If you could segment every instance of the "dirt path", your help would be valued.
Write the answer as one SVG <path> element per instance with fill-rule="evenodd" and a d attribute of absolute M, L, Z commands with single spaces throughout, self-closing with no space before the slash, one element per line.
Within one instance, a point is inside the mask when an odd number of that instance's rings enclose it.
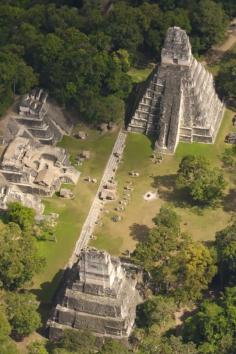
<path fill-rule="evenodd" d="M 216 64 L 221 60 L 225 53 L 231 49 L 235 44 L 236 46 L 236 29 L 235 29 L 227 31 L 228 35 L 226 39 L 222 44 L 215 46 L 213 46 L 211 50 L 210 50 L 206 60 L 207 64 Z"/>

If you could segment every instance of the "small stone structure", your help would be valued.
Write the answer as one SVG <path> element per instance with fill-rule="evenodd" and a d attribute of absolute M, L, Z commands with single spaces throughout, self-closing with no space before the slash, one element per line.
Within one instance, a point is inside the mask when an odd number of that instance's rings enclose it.
<path fill-rule="evenodd" d="M 61 188 L 59 193 L 60 197 L 68 199 L 70 199 L 74 198 L 74 194 L 73 193 L 70 189 L 62 188 Z"/>
<path fill-rule="evenodd" d="M 87 133 L 84 131 L 77 131 L 79 132 L 75 134 L 74 137 L 78 139 L 85 140 L 86 140 L 87 136 Z"/>
<path fill-rule="evenodd" d="M 93 248 L 87 248 L 86 250 L 82 250 L 80 260 L 70 271 L 70 278 L 67 283 L 60 300 L 55 309 L 52 319 L 48 321 L 49 329 L 49 338 L 56 339 L 62 335 L 62 331 L 69 328 L 89 330 L 98 336 L 120 338 L 127 338 L 130 334 L 134 324 L 136 311 L 136 305 L 141 301 L 141 297 L 136 289 L 137 277 L 125 270 L 125 269 L 119 258 L 111 257 L 107 252 L 97 250 Z"/>
<path fill-rule="evenodd" d="M 83 150 L 80 154 L 81 157 L 87 160 L 91 158 L 90 157 L 91 155 L 89 150 Z"/>
<path fill-rule="evenodd" d="M 215 91 L 214 82 L 212 74 L 207 71 L 204 66 L 195 59 L 192 54 L 189 39 L 185 31 L 178 27 L 170 27 L 167 32 L 165 41 L 161 56 L 161 64 L 154 70 L 141 91 L 135 103 L 131 120 L 128 126 L 128 130 L 136 132 L 140 132 L 153 135 L 157 138 L 155 146 L 160 152 L 173 154 L 179 141 L 190 142 L 214 143 L 215 139 L 220 126 L 224 111 L 224 105 L 219 99 Z"/>
<path fill-rule="evenodd" d="M 236 132 L 230 132 L 225 138 L 225 142 L 231 144 L 236 144 Z"/>
<path fill-rule="evenodd" d="M 41 144 L 34 140 L 21 137 L 17 137 L 9 144 L 3 153 L 0 165 L 0 173 L 4 176 L 6 180 L 12 184 L 17 185 L 20 190 L 25 193 L 29 193 L 39 195 L 50 196 L 59 189 L 62 183 L 71 183 L 76 184 L 80 174 L 75 168 L 71 166 L 65 149 Z"/>
<path fill-rule="evenodd" d="M 117 187 L 117 183 L 114 181 L 110 182 L 107 182 L 103 187 L 101 191 L 99 196 L 101 200 L 115 200 L 117 197 L 116 189 Z"/>

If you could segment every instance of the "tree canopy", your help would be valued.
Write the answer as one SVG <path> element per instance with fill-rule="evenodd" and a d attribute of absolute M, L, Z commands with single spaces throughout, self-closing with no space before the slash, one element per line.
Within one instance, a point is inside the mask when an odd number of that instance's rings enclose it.
<path fill-rule="evenodd" d="M 235 6 L 232 0 L 221 1 L 205 0 L 197 2 L 185 0 L 180 1 L 174 0 L 164 1 L 124 0 L 116 1 L 109 12 L 103 13 L 103 0 L 72 0 L 68 1 L 60 0 L 7 0 L 3 0 L 0 6 L 0 27 L 1 33 L 0 46 L 1 50 L 0 63 L 0 114 L 2 114 L 13 100 L 14 94 L 23 94 L 36 85 L 42 85 L 55 98 L 63 105 L 76 108 L 85 121 L 95 123 L 102 120 L 119 120 L 123 118 L 124 112 L 124 104 L 131 90 L 131 80 L 127 72 L 130 65 L 139 64 L 145 59 L 158 61 L 160 57 L 160 52 L 167 28 L 174 25 L 180 26 L 189 33 L 195 53 L 204 53 L 211 45 L 221 41 L 224 35 L 228 22 L 225 9 L 230 16 L 234 15 Z M 125 53 L 125 65 L 122 57 L 121 53 Z"/>
<path fill-rule="evenodd" d="M 221 284 L 221 286 L 234 285 L 236 284 L 236 221 L 234 223 L 228 226 L 224 229 L 216 233 L 216 246 L 217 254 L 218 268 Z"/>
<path fill-rule="evenodd" d="M 26 233 L 22 232 L 20 228 L 17 224 L 11 222 L 7 224 L 0 223 L 0 277 L 1 287 L 8 290 L 14 290 L 20 287 L 28 281 L 30 281 L 35 273 L 39 272 L 44 264 L 44 261 L 38 254 L 36 242 L 32 236 Z"/>
<path fill-rule="evenodd" d="M 230 354 L 234 351 L 236 342 L 235 341 L 236 300 L 236 287 L 231 288 L 227 288 L 223 297 L 218 300 L 214 301 L 205 300 L 201 305 L 197 313 L 186 320 L 184 326 L 184 338 L 192 341 L 197 344 L 200 353 L 209 354 L 221 353 Z"/>
<path fill-rule="evenodd" d="M 166 207 L 162 207 L 159 214 L 154 219 L 156 226 L 150 232 L 146 240 L 138 243 L 132 257 L 136 263 L 140 264 L 150 275 L 152 284 L 154 291 L 164 295 L 172 295 L 177 301 L 184 302 L 193 301 L 201 298 L 203 290 L 207 288 L 216 272 L 215 257 L 211 250 L 201 243 L 193 242 L 190 236 L 182 232 L 180 228 L 180 220 L 174 211 L 170 208 Z"/>
<path fill-rule="evenodd" d="M 40 316 L 37 311 L 38 305 L 35 298 L 32 294 L 28 293 L 22 293 L 22 294 L 14 292 L 8 292 L 6 295 L 7 314 L 12 330 L 12 335 L 18 339 L 30 334 L 37 329 L 38 329 L 41 324 Z"/>
<path fill-rule="evenodd" d="M 218 168 L 212 168 L 209 161 L 204 157 L 201 156 L 187 155 L 182 160 L 180 163 L 179 168 L 177 175 L 177 188 L 186 190 L 188 194 L 192 199 L 196 203 L 203 205 L 215 205 L 221 201 L 224 195 L 224 191 L 226 186 L 226 183 L 224 179 L 223 174 Z"/>

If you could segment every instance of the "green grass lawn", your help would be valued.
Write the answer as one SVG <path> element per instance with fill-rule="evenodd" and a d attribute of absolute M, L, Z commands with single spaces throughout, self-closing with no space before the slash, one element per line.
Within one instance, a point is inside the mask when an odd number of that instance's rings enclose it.
<path fill-rule="evenodd" d="M 152 149 L 150 140 L 145 136 L 140 134 L 130 133 L 128 137 L 123 162 L 118 170 L 117 177 L 119 188 L 119 200 L 124 194 L 124 187 L 128 181 L 132 180 L 134 189 L 131 195 L 129 203 L 124 212 L 115 212 L 114 208 L 118 206 L 118 201 L 112 202 L 107 205 L 100 224 L 95 231 L 97 238 L 91 243 L 96 247 L 105 249 L 117 256 L 127 249 L 133 250 L 138 239 L 143 239 L 147 234 L 149 228 L 153 226 L 152 220 L 163 204 L 170 203 L 181 217 L 182 221 L 182 229 L 190 233 L 195 240 L 210 240 L 214 238 L 215 232 L 223 228 L 228 223 L 231 218 L 231 213 L 225 210 L 224 206 L 216 209 L 208 209 L 200 210 L 197 208 L 186 206 L 179 206 L 179 202 L 181 198 L 173 189 L 175 176 L 180 160 L 187 154 L 193 154 L 204 155 L 211 161 L 212 165 L 221 167 L 219 156 L 228 145 L 224 143 L 225 136 L 228 132 L 233 130 L 231 121 L 233 113 L 227 110 L 215 143 L 212 145 L 196 143 L 190 144 L 184 143 L 180 143 L 174 156 L 165 156 L 164 161 L 160 164 L 155 164 L 151 161 Z M 158 189 L 161 198 L 148 202 L 143 199 L 143 195 L 148 191 L 154 191 Z M 112 222 L 111 217 L 114 213 L 122 215 L 122 220 L 118 222 Z M 129 177 L 128 172 L 132 170 L 140 171 L 140 176 L 136 178 Z M 230 180 L 230 173 L 225 173 L 226 179 Z"/>
<path fill-rule="evenodd" d="M 88 139 L 84 141 L 76 139 L 72 137 L 65 136 L 59 145 L 66 148 L 72 156 L 76 156 L 81 150 L 86 149 L 91 151 L 91 158 L 79 167 L 81 174 L 78 184 L 75 186 L 69 186 L 73 191 L 75 195 L 75 200 L 67 200 L 56 196 L 44 200 L 46 207 L 46 213 L 51 212 L 59 213 L 59 220 L 56 229 L 56 234 L 57 242 L 44 241 L 38 242 L 40 252 L 46 259 L 47 263 L 45 269 L 34 278 L 33 289 L 37 293 L 40 300 L 44 303 L 50 302 L 60 279 L 61 271 L 67 263 L 72 253 L 75 243 L 79 236 L 81 228 L 86 217 L 99 184 L 88 183 L 83 180 L 85 176 L 96 177 L 99 182 L 116 138 L 117 132 L 113 133 L 107 133 L 103 135 L 95 131 L 88 129 Z"/>
<path fill-rule="evenodd" d="M 140 69 L 136 68 L 131 68 L 128 72 L 128 74 L 131 78 L 133 83 L 137 83 L 135 84 L 142 82 L 146 80 L 152 71 L 154 69 L 151 67 L 147 67 L 145 68 Z"/>

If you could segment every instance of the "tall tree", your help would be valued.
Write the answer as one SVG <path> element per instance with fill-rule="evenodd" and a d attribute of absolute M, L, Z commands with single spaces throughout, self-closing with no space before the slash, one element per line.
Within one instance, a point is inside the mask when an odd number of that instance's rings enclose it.
<path fill-rule="evenodd" d="M 173 210 L 169 208 L 162 207 L 159 214 L 154 219 L 156 226 L 150 232 L 146 240 L 138 243 L 132 257 L 136 263 L 140 264 L 146 271 L 150 273 L 152 285 L 155 292 L 172 296 L 179 302 L 186 302 L 198 300 L 202 295 L 202 291 L 206 289 L 211 281 L 216 272 L 215 258 L 207 247 L 200 243 L 194 243 L 189 236 L 181 232 L 180 227 L 180 220 Z"/>
<path fill-rule="evenodd" d="M 223 197 L 226 184 L 222 173 L 219 169 L 211 167 L 209 161 L 203 157 L 191 155 L 186 155 L 182 160 L 179 166 L 177 177 L 177 188 L 181 189 L 185 189 L 194 202 L 203 205 L 215 205 L 221 201 Z"/>
<path fill-rule="evenodd" d="M 32 294 L 28 293 L 10 293 L 10 292 L 6 294 L 7 314 L 8 318 L 12 328 L 12 335 L 16 338 L 21 338 L 30 334 L 34 331 L 40 327 L 41 323 L 40 316 L 37 311 L 38 305 L 35 298 Z"/>
<path fill-rule="evenodd" d="M 23 231 L 31 231 L 35 223 L 35 210 L 31 208 L 23 206 L 23 205 L 17 202 L 13 202 L 15 203 L 9 203 L 7 213 L 10 222 L 13 222 L 19 225 Z"/>
<path fill-rule="evenodd" d="M 232 285 L 236 284 L 236 222 L 232 223 L 234 224 L 228 226 L 224 229 L 216 233 L 216 246 L 217 254 L 218 268 L 221 284 L 223 286 L 228 285 Z"/>
<path fill-rule="evenodd" d="M 0 275 L 1 287 L 11 290 L 14 290 L 20 287 L 28 281 L 30 281 L 35 273 L 39 272 L 44 264 L 44 258 L 39 257 L 35 239 L 30 234 L 23 234 L 18 225 L 14 223 L 10 223 L 6 225 L 0 223 Z"/>

